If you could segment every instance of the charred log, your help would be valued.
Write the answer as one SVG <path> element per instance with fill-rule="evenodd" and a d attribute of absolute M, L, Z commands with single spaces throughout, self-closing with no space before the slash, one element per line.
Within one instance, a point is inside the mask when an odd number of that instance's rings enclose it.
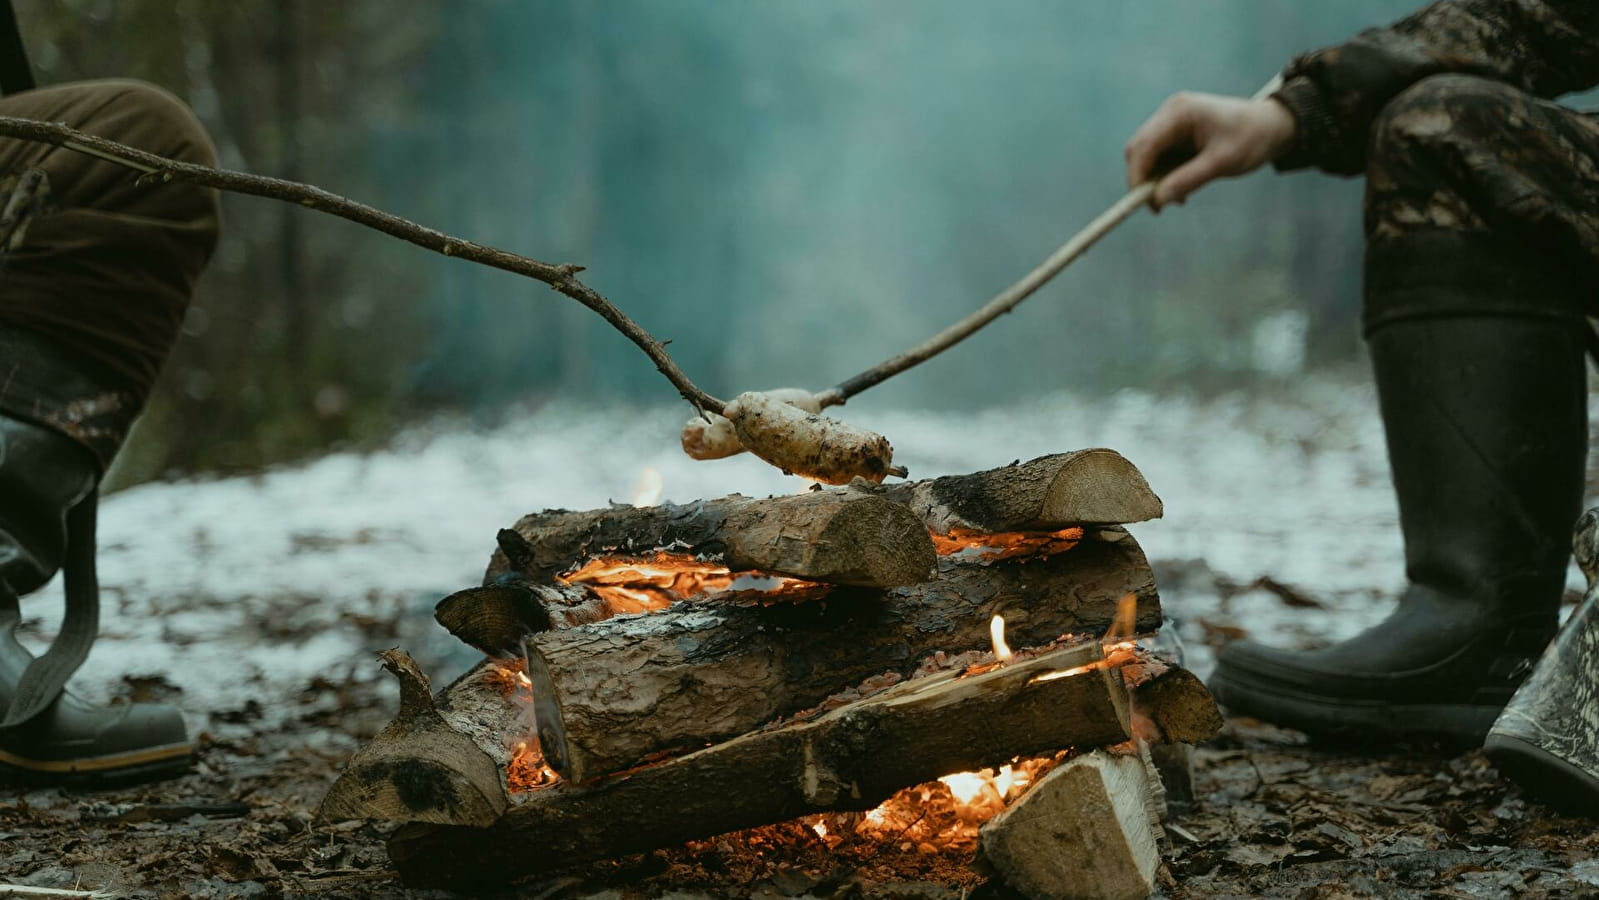
<path fill-rule="evenodd" d="M 717 500 L 642 508 L 622 507 L 582 512 L 556 511 L 528 515 L 514 525 L 515 540 L 502 536 L 484 582 L 492 585 L 511 575 L 532 583 L 553 584 L 559 575 L 587 559 L 604 555 L 645 555 L 668 548 L 716 558 L 733 571 L 759 571 L 819 582 L 879 588 L 913 584 L 926 579 L 934 567 L 934 550 L 925 526 L 901 505 L 861 490 L 817 490 L 784 498 L 752 499 L 735 495 Z"/>
<path fill-rule="evenodd" d="M 529 795 L 488 829 L 415 825 L 403 827 L 388 842 L 391 858 L 408 885 L 480 888 L 599 859 L 634 853 L 820 811 L 869 809 L 899 789 L 954 772 L 998 764 L 1017 756 L 1073 745 L 1092 746 L 1124 742 L 1130 734 L 1127 700 L 1119 671 L 1103 667 L 1042 681 L 1037 677 L 1086 665 L 1099 658 L 1098 645 L 1092 642 L 967 679 L 944 675 L 915 679 L 807 722 L 755 733 L 589 787 L 564 784 Z"/>
<path fill-rule="evenodd" d="M 1116 542 L 1086 541 L 1071 551 L 1044 559 L 977 565 L 941 560 L 938 577 L 929 583 L 878 592 L 839 588 L 823 599 L 805 603 L 743 606 L 692 601 L 649 616 L 631 616 L 532 636 L 527 645 L 539 736 L 549 763 L 567 779 L 580 782 L 626 769 L 659 753 L 685 751 L 732 737 L 815 704 L 843 688 L 887 672 L 909 676 L 923 659 L 940 650 L 952 653 L 988 647 L 991 616 L 1005 615 L 1010 642 L 1017 647 L 1044 645 L 1069 632 L 1101 633 L 1114 619 L 1120 598 L 1135 595 L 1139 630 L 1154 630 L 1160 623 L 1159 600 L 1147 560 L 1134 539 L 1120 531 Z"/>

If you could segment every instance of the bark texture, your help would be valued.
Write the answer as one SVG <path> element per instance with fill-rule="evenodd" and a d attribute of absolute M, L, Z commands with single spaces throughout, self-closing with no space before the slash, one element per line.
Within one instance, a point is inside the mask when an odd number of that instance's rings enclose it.
<path fill-rule="evenodd" d="M 827 810 L 865 810 L 902 788 L 955 772 L 997 764 L 1016 756 L 1073 745 L 1092 746 L 1122 742 L 1130 735 L 1127 701 L 1119 670 L 1103 668 L 1035 683 L 1040 674 L 1078 667 L 1098 658 L 1098 645 L 1092 642 L 968 679 L 944 675 L 919 678 L 804 723 L 751 734 L 590 787 L 565 784 L 529 795 L 489 828 L 406 826 L 390 838 L 389 855 L 408 884 L 416 887 L 485 888 L 517 878 Z"/>
<path fill-rule="evenodd" d="M 323 801 L 318 816 L 329 821 L 359 820 L 486 826 L 497 820 L 510 803 L 503 776 L 510 761 L 519 710 L 493 678 L 499 664 L 486 660 L 431 698 L 426 678 L 404 651 L 392 650 L 383 653 L 384 663 L 401 681 L 401 709 L 395 720 L 347 763 L 344 770 Z"/>
<path fill-rule="evenodd" d="M 503 774 L 509 759 L 499 734 L 487 734 L 495 729 L 472 729 L 476 734 L 458 730 L 432 700 L 426 677 L 405 651 L 383 651 L 384 667 L 400 679 L 400 715 L 352 758 L 322 802 L 317 816 L 331 821 L 353 818 L 383 822 L 431 822 L 443 825 L 488 825 L 505 813 L 508 801 Z M 461 693 L 470 707 L 457 711 L 456 719 L 482 719 L 480 707 L 497 697 L 471 688 Z M 490 721 L 505 721 L 504 710 L 495 710 Z M 462 681 L 474 678 L 471 672 Z"/>
<path fill-rule="evenodd" d="M 820 582 L 870 587 L 889 587 L 916 583 L 928 577 L 935 563 L 932 542 L 920 520 L 899 505 L 864 491 L 842 488 L 760 500 L 736 496 L 687 504 L 639 508 L 618 506 L 603 510 L 542 512 L 524 517 L 512 528 L 516 537 L 502 536 L 500 550 L 492 559 L 484 583 L 495 583 L 508 574 L 538 584 L 552 584 L 557 576 L 592 557 L 604 555 L 646 556 L 657 550 L 670 550 L 716 559 L 733 571 L 760 571 Z"/>
<path fill-rule="evenodd" d="M 910 506 L 933 531 L 944 535 L 955 529 L 992 532 L 1051 530 L 1078 524 L 1126 524 L 1158 518 L 1163 514 L 1163 504 L 1134 465 L 1111 449 L 1085 449 L 1036 459 L 986 471 L 883 487 L 883 495 Z"/>
<path fill-rule="evenodd" d="M 1121 597 L 1135 595 L 1139 630 L 1157 629 L 1162 617 L 1153 578 L 1143 551 L 1129 535 L 1117 531 L 1117 542 L 1085 541 L 1070 551 L 1047 558 L 979 564 L 941 560 L 938 578 L 925 584 L 874 592 L 842 588 L 809 603 L 740 606 L 690 601 L 652 615 L 622 617 L 576 628 L 534 634 L 526 644 L 540 740 L 550 764 L 567 779 L 580 782 L 629 768 L 659 753 L 683 751 L 733 737 L 817 703 L 840 690 L 889 671 L 908 676 L 922 660 L 938 651 L 953 653 L 988 647 L 991 616 L 1003 614 L 1009 642 L 1016 647 L 1040 646 L 1071 632 L 1102 633 L 1114 618 Z"/>

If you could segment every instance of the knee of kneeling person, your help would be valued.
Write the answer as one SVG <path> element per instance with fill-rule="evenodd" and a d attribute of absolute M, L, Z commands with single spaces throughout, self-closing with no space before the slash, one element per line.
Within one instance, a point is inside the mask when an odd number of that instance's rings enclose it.
<path fill-rule="evenodd" d="M 1503 126 L 1508 114 L 1529 97 L 1512 86 L 1488 78 L 1459 74 L 1442 74 L 1424 78 L 1398 94 L 1380 110 L 1371 128 L 1369 154 L 1372 159 L 1410 158 L 1444 146 L 1457 146 L 1487 137 Z"/>
<path fill-rule="evenodd" d="M 209 134 L 189 106 L 170 91 L 148 82 L 118 79 L 100 82 L 109 93 L 105 107 L 107 122 L 96 130 L 104 136 L 146 151 L 187 163 L 209 166 L 217 166 L 217 153 Z"/>

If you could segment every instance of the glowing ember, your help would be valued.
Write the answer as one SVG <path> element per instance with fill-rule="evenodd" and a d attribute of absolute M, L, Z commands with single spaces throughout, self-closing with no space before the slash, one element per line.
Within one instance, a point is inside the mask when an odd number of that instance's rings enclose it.
<path fill-rule="evenodd" d="M 876 808 L 867 812 L 855 825 L 854 832 L 861 837 L 911 844 L 928 852 L 961 851 L 975 848 L 979 828 L 1071 754 L 1067 751 L 1047 756 L 1021 759 L 1000 768 L 950 774 L 932 782 L 900 791 Z"/>
<path fill-rule="evenodd" d="M 664 494 L 664 479 L 659 470 L 653 467 L 645 467 L 641 472 L 638 479 L 634 485 L 632 493 L 632 505 L 636 507 L 651 507 L 659 504 Z"/>
<path fill-rule="evenodd" d="M 812 590 L 815 586 L 808 582 L 754 572 L 733 573 L 727 567 L 686 554 L 658 551 L 646 558 L 613 557 L 592 559 L 574 571 L 556 577 L 562 583 L 588 585 L 606 601 L 612 615 L 658 611 L 684 599 L 734 591 L 751 590 L 778 596 L 797 590 Z"/>
<path fill-rule="evenodd" d="M 958 559 L 991 561 L 1020 557 L 1043 558 L 1069 550 L 1082 540 L 1084 530 L 1080 527 L 1073 527 L 1054 532 L 987 533 L 957 527 L 947 534 L 932 534 L 937 554 Z"/>
<path fill-rule="evenodd" d="M 1002 615 L 995 614 L 991 620 L 990 631 L 994 657 L 998 663 L 1003 664 L 1009 662 L 1015 657 L 1005 640 L 1005 621 Z"/>
<path fill-rule="evenodd" d="M 1035 676 L 1027 683 L 1034 684 L 1057 680 L 1103 669 L 1123 667 L 1137 660 L 1137 642 L 1130 640 L 1113 643 L 1106 643 L 1103 648 L 1103 658 L 1097 661 L 1068 669 L 1052 671 Z"/>
<path fill-rule="evenodd" d="M 522 731 L 529 736 L 515 742 L 512 748 L 512 757 L 506 771 L 507 790 L 511 793 L 524 793 L 551 786 L 559 781 L 560 777 L 546 762 L 530 722 L 525 722 Z M 518 721 L 530 719 L 533 703 L 532 684 L 525 670 L 525 663 L 522 659 L 505 662 L 485 673 L 484 680 L 495 686 L 524 712 Z"/>

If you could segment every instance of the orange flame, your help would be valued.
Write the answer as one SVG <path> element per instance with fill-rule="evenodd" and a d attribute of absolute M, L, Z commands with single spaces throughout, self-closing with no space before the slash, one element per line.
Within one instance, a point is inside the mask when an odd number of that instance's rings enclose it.
<path fill-rule="evenodd" d="M 525 793 L 554 785 L 560 781 L 560 776 L 547 763 L 532 727 L 527 727 L 527 737 L 515 741 L 511 747 L 512 755 L 506 771 L 507 790 L 511 793 Z M 484 674 L 484 681 L 499 688 L 502 694 L 522 709 L 524 719 L 531 711 L 533 702 L 532 683 L 526 672 L 524 660 L 509 660 L 501 663 Z"/>
<path fill-rule="evenodd" d="M 775 596 L 814 589 L 815 585 L 809 582 L 756 572 L 733 572 L 725 566 L 699 559 L 688 554 L 657 551 L 645 559 L 619 556 L 592 559 L 573 571 L 556 576 L 560 583 L 588 585 L 605 600 L 610 614 L 615 615 L 658 611 L 684 599 L 740 590 L 756 591 Z"/>
<path fill-rule="evenodd" d="M 950 774 L 928 783 L 901 790 L 877 807 L 867 812 L 854 828 L 856 834 L 864 837 L 913 845 L 928 853 L 974 849 L 978 838 L 978 829 L 1069 756 L 1068 751 L 1046 756 L 1023 758 L 998 768 Z"/>
<path fill-rule="evenodd" d="M 962 559 L 992 561 L 1023 557 L 1043 558 L 1069 550 L 1083 539 L 1082 527 L 1072 527 L 1053 532 L 1024 532 L 990 533 L 956 527 L 947 534 L 933 533 L 932 538 L 938 555 Z"/>

